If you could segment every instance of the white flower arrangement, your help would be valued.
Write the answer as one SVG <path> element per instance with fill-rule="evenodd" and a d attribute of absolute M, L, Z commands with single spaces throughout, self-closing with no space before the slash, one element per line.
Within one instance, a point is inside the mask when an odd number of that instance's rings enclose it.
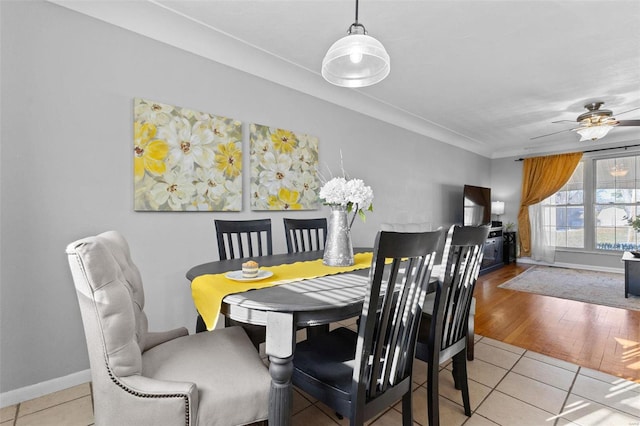
<path fill-rule="evenodd" d="M 373 211 L 373 207 L 372 203 L 374 196 L 371 187 L 365 185 L 363 180 L 359 179 L 352 179 L 348 180 L 343 177 L 334 177 L 325 183 L 320 190 L 319 196 L 325 205 L 337 205 L 346 206 L 348 213 L 355 212 L 349 226 L 350 228 L 357 214 L 364 223 L 366 219 L 365 211 Z"/>

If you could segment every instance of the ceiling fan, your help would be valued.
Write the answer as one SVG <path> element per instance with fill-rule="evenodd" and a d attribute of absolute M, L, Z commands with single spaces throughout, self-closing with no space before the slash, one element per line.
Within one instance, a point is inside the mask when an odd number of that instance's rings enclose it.
<path fill-rule="evenodd" d="M 600 109 L 604 102 L 598 101 L 586 104 L 584 107 L 588 111 L 579 115 L 575 121 L 580 125 L 571 129 L 567 129 L 552 133 L 531 138 L 532 140 L 560 133 L 571 131 L 575 131 L 582 136 L 580 141 L 591 140 L 596 140 L 605 136 L 613 127 L 620 126 L 640 126 L 640 120 L 619 120 L 614 117 L 612 110 Z M 640 109 L 639 107 L 620 113 L 619 115 L 625 114 L 632 111 Z M 574 122 L 571 120 L 559 120 L 551 123 L 570 122 Z"/>

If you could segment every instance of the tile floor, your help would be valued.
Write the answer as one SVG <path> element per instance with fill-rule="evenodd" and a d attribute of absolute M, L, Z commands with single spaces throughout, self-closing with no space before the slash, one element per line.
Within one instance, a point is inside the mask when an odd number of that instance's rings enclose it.
<path fill-rule="evenodd" d="M 487 338 L 476 336 L 475 361 L 467 363 L 473 415 L 469 418 L 464 415 L 460 393 L 454 389 L 449 365 L 443 365 L 440 374 L 440 413 L 442 426 L 525 425 L 549 425 L 640 426 L 640 384 L 627 381 Z M 78 386 L 5 408 L 0 411 L 0 426 L 54 425 L 58 426 L 93 425 L 90 382 Z M 293 426 L 347 425 L 348 420 L 338 420 L 329 408 L 295 390 Z M 416 425 L 427 425 L 426 390 L 426 365 L 417 360 L 414 369 L 414 421 Z M 401 425 L 401 408 L 399 403 L 369 423 L 376 426 Z"/>

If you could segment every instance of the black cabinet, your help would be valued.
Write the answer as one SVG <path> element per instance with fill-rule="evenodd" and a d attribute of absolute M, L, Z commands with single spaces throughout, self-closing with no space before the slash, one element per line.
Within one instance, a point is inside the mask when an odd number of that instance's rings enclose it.
<path fill-rule="evenodd" d="M 486 273 L 504 266 L 503 253 L 503 233 L 502 228 L 491 228 L 486 243 L 485 241 L 483 259 L 480 270 L 480 274 Z"/>
<path fill-rule="evenodd" d="M 623 258 L 625 269 L 625 291 L 624 289 L 625 298 L 628 298 L 628 294 L 636 295 L 640 296 L 640 260 L 634 256 L 629 252 L 624 252 Z"/>
<path fill-rule="evenodd" d="M 516 263 L 516 232 L 503 232 L 503 259 L 505 264 Z"/>

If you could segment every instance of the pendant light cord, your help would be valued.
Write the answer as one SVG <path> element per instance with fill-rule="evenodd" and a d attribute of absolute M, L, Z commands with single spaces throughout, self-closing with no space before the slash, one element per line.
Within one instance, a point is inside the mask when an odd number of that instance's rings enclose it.
<path fill-rule="evenodd" d="M 347 32 L 348 34 L 352 34 L 355 28 L 356 30 L 357 31 L 362 31 L 356 33 L 361 34 L 367 34 L 366 28 L 361 24 L 359 23 L 358 19 L 359 1 L 357 0 L 355 2 L 356 5 L 355 10 L 355 21 L 349 28 Z"/>

